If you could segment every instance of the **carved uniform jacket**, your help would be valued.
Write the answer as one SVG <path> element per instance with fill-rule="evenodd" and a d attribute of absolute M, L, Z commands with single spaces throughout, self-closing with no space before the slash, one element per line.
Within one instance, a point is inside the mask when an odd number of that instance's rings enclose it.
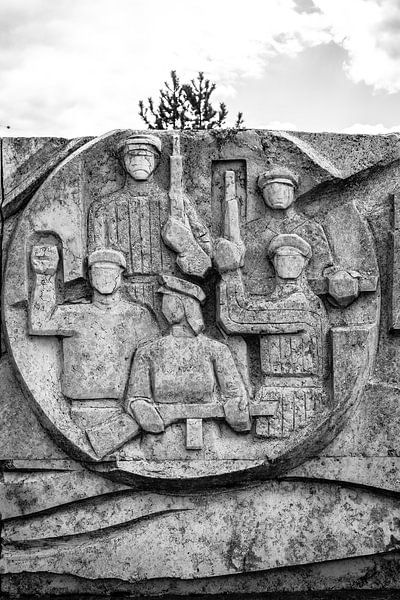
<path fill-rule="evenodd" d="M 242 383 L 231 354 L 229 348 L 220 342 L 213 340 L 202 335 L 195 337 L 176 337 L 170 334 L 140 347 L 134 358 L 127 393 L 127 398 L 145 398 L 157 403 L 205 403 L 216 401 L 218 387 L 223 401 L 242 396 Z"/>
<path fill-rule="evenodd" d="M 271 215 L 250 222 L 244 227 L 243 234 L 246 251 L 243 272 L 244 280 L 247 293 L 254 295 L 268 295 L 274 290 L 274 269 L 267 255 L 267 249 L 270 242 L 276 235 L 286 233 L 295 233 L 309 243 L 312 249 L 312 256 L 307 266 L 306 272 L 311 288 L 314 289 L 323 278 L 324 269 L 332 265 L 333 261 L 331 253 L 325 233 L 321 225 L 296 212 L 292 211 L 285 219 L 279 219 L 273 216 L 273 210 Z"/>
<path fill-rule="evenodd" d="M 260 335 L 260 345 L 261 370 L 264 376 L 274 376 L 317 377 L 323 375 L 326 368 L 325 359 L 326 334 L 328 327 L 327 315 L 323 303 L 311 290 L 304 274 L 295 282 L 281 280 L 276 282 L 274 292 L 264 297 L 246 295 L 242 279 L 238 273 L 230 272 L 223 276 L 220 291 L 220 321 L 228 333 Z"/>
<path fill-rule="evenodd" d="M 274 303 L 264 303 L 273 305 L 276 311 L 294 310 L 301 311 L 312 315 L 312 326 L 309 322 L 301 333 L 284 333 L 276 335 L 263 335 L 260 339 L 260 347 L 261 369 L 263 375 L 268 376 L 323 377 L 326 369 L 325 356 L 326 335 L 328 326 L 326 312 L 322 302 L 319 298 L 310 292 L 305 294 L 300 285 L 283 285 L 275 289 L 271 297 Z"/>
<path fill-rule="evenodd" d="M 158 336 L 159 330 L 154 317 L 146 307 L 121 300 L 110 306 L 93 304 L 59 305 L 53 310 L 52 305 L 47 315 L 42 313 L 35 319 L 34 326 L 35 333 L 41 335 L 56 335 L 63 336 L 63 351 L 62 392 L 67 397 L 80 400 L 105 398 L 122 399 L 128 378 L 132 357 L 138 345 Z"/>
<path fill-rule="evenodd" d="M 113 248 L 124 253 L 127 263 L 126 276 L 139 275 L 156 275 L 161 272 L 175 273 L 175 255 L 164 244 L 161 235 L 162 227 L 168 218 L 169 206 L 169 200 L 166 192 L 153 182 L 137 183 L 137 188 L 123 188 L 107 197 L 91 204 L 88 217 L 88 252 L 105 248 Z"/>

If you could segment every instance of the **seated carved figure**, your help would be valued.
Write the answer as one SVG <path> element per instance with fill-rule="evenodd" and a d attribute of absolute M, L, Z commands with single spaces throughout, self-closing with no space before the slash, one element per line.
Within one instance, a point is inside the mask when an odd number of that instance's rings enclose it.
<path fill-rule="evenodd" d="M 301 413 L 303 422 L 310 417 L 325 395 L 326 373 L 326 338 L 328 323 L 324 307 L 320 299 L 312 292 L 306 278 L 305 269 L 312 254 L 311 246 L 297 234 L 281 234 L 272 239 L 268 247 L 268 255 L 275 272 L 275 288 L 267 298 L 256 299 L 246 295 L 239 271 L 223 274 L 220 288 L 219 322 L 228 333 L 254 334 L 259 336 L 260 359 L 262 382 L 256 395 L 256 403 L 280 399 L 280 407 L 272 419 L 256 418 L 256 434 L 280 437 L 288 433 Z"/>
<path fill-rule="evenodd" d="M 41 336 L 58 336 L 63 339 L 62 364 L 62 393 L 73 400 L 106 399 L 122 399 L 128 376 L 132 355 L 139 344 L 155 338 L 159 333 L 158 325 L 149 309 L 135 302 L 128 302 L 121 298 L 119 291 L 122 273 L 126 265 L 125 259 L 122 253 L 111 249 L 95 251 L 88 256 L 90 280 L 93 290 L 93 298 L 91 303 L 75 304 L 58 304 L 56 294 L 56 273 L 59 260 L 57 246 L 46 246 L 36 246 L 32 249 L 31 262 L 35 276 L 33 297 L 30 308 L 30 335 Z"/>
<path fill-rule="evenodd" d="M 247 431 L 250 427 L 250 422 L 245 389 L 229 349 L 226 345 L 203 335 L 204 324 L 200 305 L 205 299 L 204 292 L 196 285 L 172 276 L 163 276 L 162 280 L 164 284 L 159 291 L 163 294 L 162 310 L 170 328 L 168 335 L 143 345 L 135 354 L 127 391 L 126 408 L 146 432 L 158 433 L 164 430 L 165 424 L 161 416 L 166 411 L 166 405 L 170 405 L 170 414 L 175 414 L 176 421 L 188 414 L 186 406 L 192 405 L 191 414 L 196 419 L 196 405 L 201 406 L 198 411 L 198 419 L 212 417 L 214 413 L 210 410 L 208 415 L 207 409 L 218 403 L 224 407 L 226 421 L 237 431 Z"/>
<path fill-rule="evenodd" d="M 269 296 L 274 285 L 274 273 L 267 255 L 266 250 L 272 239 L 279 234 L 296 235 L 308 242 L 313 247 L 313 253 L 306 265 L 306 276 L 313 291 L 318 294 L 328 293 L 330 300 L 335 306 L 346 307 L 356 300 L 361 290 L 360 285 L 363 277 L 361 273 L 341 266 L 339 258 L 333 256 L 324 228 L 313 219 L 298 211 L 295 207 L 299 176 L 284 166 L 277 166 L 259 175 L 258 184 L 265 206 L 265 215 L 242 225 L 240 234 L 235 240 L 226 234 L 216 242 L 214 250 L 214 265 L 221 274 L 241 268 L 245 287 L 248 294 L 259 296 Z"/>
<path fill-rule="evenodd" d="M 324 371 L 325 337 L 327 326 L 325 311 L 321 300 L 311 291 L 305 276 L 305 269 L 308 261 L 312 255 L 311 245 L 295 234 L 283 234 L 275 237 L 268 246 L 268 254 L 275 270 L 275 288 L 268 301 L 258 302 L 256 306 L 262 310 L 273 302 L 275 310 L 284 311 L 288 310 L 303 311 L 307 315 L 302 333 L 294 332 L 282 333 L 282 336 L 274 335 L 263 336 L 261 340 L 261 357 L 263 374 L 273 376 L 280 374 L 285 375 L 320 378 Z"/>

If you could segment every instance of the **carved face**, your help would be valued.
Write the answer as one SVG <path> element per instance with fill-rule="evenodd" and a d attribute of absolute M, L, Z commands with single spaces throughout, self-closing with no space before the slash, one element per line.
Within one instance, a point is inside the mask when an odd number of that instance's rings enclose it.
<path fill-rule="evenodd" d="M 109 262 L 99 262 L 92 265 L 90 272 L 90 278 L 92 286 L 95 290 L 104 295 L 109 295 L 115 292 L 120 287 L 121 283 L 122 268 L 118 264 Z"/>
<path fill-rule="evenodd" d="M 126 172 L 134 179 L 140 181 L 147 180 L 156 167 L 156 156 L 150 146 L 148 147 L 130 149 L 126 149 L 123 156 L 123 159 Z"/>
<path fill-rule="evenodd" d="M 162 301 L 162 311 L 168 323 L 172 325 L 182 322 L 185 316 L 184 306 L 181 300 L 178 295 L 172 294 L 164 294 Z"/>
<path fill-rule="evenodd" d="M 283 247 L 278 250 L 273 259 L 273 262 L 276 273 L 281 279 L 297 279 L 301 274 L 306 264 L 306 258 L 294 248 L 287 247 Z"/>
<path fill-rule="evenodd" d="M 274 182 L 266 184 L 262 191 L 265 203 L 272 209 L 279 210 L 283 210 L 292 205 L 295 200 L 294 187 L 290 183 Z"/>

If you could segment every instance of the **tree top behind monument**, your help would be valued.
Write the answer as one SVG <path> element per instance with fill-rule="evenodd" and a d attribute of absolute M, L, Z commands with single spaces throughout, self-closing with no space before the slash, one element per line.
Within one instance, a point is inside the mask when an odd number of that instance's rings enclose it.
<path fill-rule="evenodd" d="M 161 89 L 157 107 L 150 96 L 146 107 L 143 100 L 139 100 L 139 115 L 150 129 L 211 129 L 225 126 L 228 110 L 224 102 L 220 102 L 218 110 L 211 104 L 211 97 L 217 85 L 205 77 L 203 72 L 199 72 L 196 78 L 187 83 L 181 83 L 176 71 L 172 70 L 170 74 L 171 82 L 166 81 Z M 238 129 L 243 128 L 243 112 L 238 112 L 234 127 Z"/>

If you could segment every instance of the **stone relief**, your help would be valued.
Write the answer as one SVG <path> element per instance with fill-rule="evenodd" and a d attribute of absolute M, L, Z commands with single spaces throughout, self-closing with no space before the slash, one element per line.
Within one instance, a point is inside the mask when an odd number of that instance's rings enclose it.
<path fill-rule="evenodd" d="M 379 306 L 378 273 L 371 234 L 352 203 L 328 205 L 310 188 L 303 211 L 295 208 L 302 173 L 278 163 L 261 172 L 261 165 L 247 165 L 240 156 L 218 157 L 219 184 L 222 191 L 220 236 L 207 224 L 215 197 L 203 198 L 200 215 L 198 193 L 194 201 L 186 190 L 183 159 L 178 134 L 160 136 L 128 133 L 106 135 L 81 147 L 45 181 L 24 213 L 13 240 L 6 272 L 5 318 L 9 347 L 24 386 L 46 426 L 69 453 L 94 469 L 134 479 L 138 474 L 153 479 L 224 477 L 249 469 L 272 474 L 296 465 L 333 439 L 358 401 L 374 359 Z M 216 289 L 209 285 L 207 295 L 201 285 L 216 277 Z M 117 173 L 123 184 L 110 192 L 110 183 L 118 180 Z M 96 166 L 103 160 L 105 167 L 93 176 Z"/>
<path fill-rule="evenodd" d="M 315 407 L 322 403 L 327 382 L 327 337 L 328 323 L 325 309 L 320 299 L 314 295 L 307 282 L 304 271 L 312 255 L 311 246 L 296 234 L 279 234 L 272 239 L 267 250 L 275 271 L 275 289 L 265 300 L 252 300 L 245 295 L 242 278 L 238 272 L 224 273 L 220 286 L 219 321 L 227 333 L 259 335 L 261 373 L 263 380 L 255 398 L 260 401 L 267 399 L 277 401 L 281 396 L 280 409 L 284 414 L 278 419 L 256 419 L 256 434 L 279 437 L 286 435 L 294 428 L 313 416 Z"/>
<path fill-rule="evenodd" d="M 125 277 L 131 281 L 132 295 L 144 302 L 155 303 L 156 277 L 159 273 L 175 273 L 175 260 L 182 272 L 202 278 L 211 265 L 211 260 L 206 252 L 210 253 L 210 242 L 207 231 L 199 219 L 193 206 L 182 190 L 182 158 L 179 152 L 179 138 L 175 136 L 173 153 L 170 159 L 171 181 L 169 194 L 160 188 L 151 177 L 158 165 L 161 148 L 161 140 L 154 135 L 131 135 L 121 143 L 118 152 L 126 174 L 125 184 L 121 189 L 91 204 L 88 217 L 88 253 L 110 247 L 124 253 L 126 262 Z M 176 255 L 170 249 L 175 251 Z"/>
<path fill-rule="evenodd" d="M 89 279 L 93 289 L 93 298 L 91 303 L 58 304 L 56 296 L 56 274 L 58 263 L 58 250 L 56 246 L 34 246 L 31 253 L 31 262 L 35 277 L 29 315 L 30 323 L 29 327 L 30 335 L 41 336 L 57 336 L 62 338 L 62 353 L 63 359 L 61 388 L 64 395 L 74 401 L 88 401 L 96 399 L 122 399 L 133 354 L 140 344 L 157 337 L 159 330 L 155 319 L 148 308 L 132 301 L 128 302 L 120 298 L 120 291 L 122 274 L 126 267 L 125 256 L 120 252 L 112 249 L 98 250 L 91 253 L 88 258 Z"/>
<path fill-rule="evenodd" d="M 299 177 L 286 167 L 276 167 L 259 175 L 257 183 L 265 204 L 265 215 L 261 218 L 255 219 L 247 223 L 242 238 L 239 232 L 238 211 L 232 208 L 235 194 L 234 173 L 229 174 L 230 181 L 226 183 L 227 195 L 226 201 L 224 238 L 217 240 L 214 258 L 216 267 L 220 273 L 243 267 L 244 276 L 249 293 L 256 295 L 267 295 L 272 292 L 274 284 L 273 266 L 265 250 L 273 238 L 280 234 L 295 234 L 311 245 L 312 251 L 307 266 L 307 278 L 316 293 L 328 293 L 329 299 L 334 305 L 346 307 L 356 299 L 361 291 L 374 291 L 377 285 L 376 276 L 372 283 L 367 273 L 343 269 L 340 265 L 340 257 L 335 260 L 331 250 L 323 227 L 317 222 L 296 211 L 294 205 L 296 198 L 295 194 L 299 184 Z M 373 270 L 374 260 L 371 256 L 369 268 Z"/>
<path fill-rule="evenodd" d="M 163 279 L 164 286 L 158 291 L 163 294 L 162 311 L 170 327 L 169 334 L 141 347 L 135 355 L 129 380 L 127 392 L 126 408 L 138 422 L 144 431 L 155 433 L 163 432 L 165 425 L 184 418 L 186 422 L 187 449 L 202 449 L 202 433 L 201 422 L 203 418 L 224 417 L 234 430 L 247 432 L 250 428 L 246 392 L 229 349 L 225 344 L 211 339 L 202 334 L 204 326 L 200 305 L 205 298 L 200 286 L 166 275 Z M 220 404 L 216 402 L 216 390 L 219 390 Z"/>
<path fill-rule="evenodd" d="M 368 595 L 398 589 L 400 373 L 399 304 L 399 209 L 400 153 L 398 136 L 364 136 L 256 131 L 196 131 L 115 132 L 95 139 L 3 139 L 3 256 L 7 262 L 3 276 L 3 353 L 0 360 L 1 420 L 6 435 L 0 436 L 1 590 L 7 596 L 121 595 L 138 596 L 215 594 L 345 594 Z M 121 194 L 134 223 L 129 240 L 114 228 L 121 225 L 119 207 L 111 204 Z M 133 163 L 155 167 L 146 180 L 129 176 L 124 161 L 124 148 L 130 148 Z M 293 199 L 291 207 L 302 227 L 288 225 L 291 210 L 267 205 L 264 194 Z M 156 244 L 166 264 L 158 269 L 160 253 L 147 254 L 133 266 L 131 244 L 141 243 L 146 249 Z M 150 209 L 158 207 L 162 215 L 157 224 Z M 100 232 L 94 245 L 91 234 L 93 224 Z"/>

